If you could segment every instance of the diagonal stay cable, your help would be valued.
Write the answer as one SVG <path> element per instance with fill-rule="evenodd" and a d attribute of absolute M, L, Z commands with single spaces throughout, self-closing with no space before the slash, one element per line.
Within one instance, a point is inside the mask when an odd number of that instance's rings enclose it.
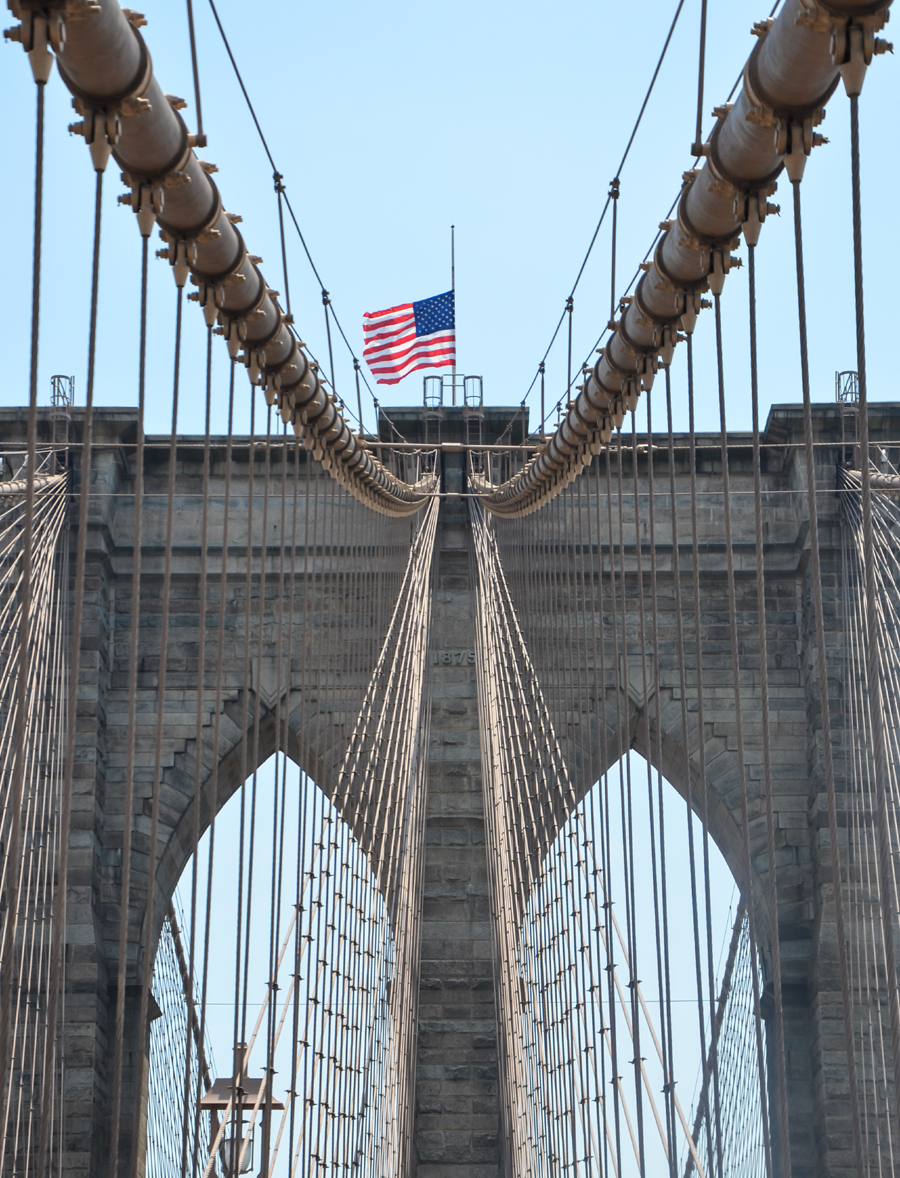
<path fill-rule="evenodd" d="M 229 59 L 266 155 L 273 170 L 280 177 L 279 184 L 283 179 L 283 175 L 276 164 L 230 45 L 216 7 L 215 0 L 209 0 L 211 10 Z M 314 275 L 322 290 L 326 289 L 324 282 L 315 264 L 287 192 L 282 182 L 280 193 Z M 352 358 L 358 359 L 332 305 L 331 314 Z M 371 389 L 363 373 L 363 380 L 370 395 L 375 400 Z M 680 0 L 679 9 L 684 1 Z"/>
<path fill-rule="evenodd" d="M 667 38 L 627 145 L 616 172 L 618 178 L 629 154 L 638 130 L 673 33 L 680 11 L 679 5 Z M 607 196 L 595 231 L 569 296 L 571 298 L 574 294 L 589 258 L 612 199 L 611 191 Z M 533 378 L 523 398 L 527 400 L 554 344 L 566 314 L 564 307 L 549 343 L 538 365 Z M 743 79 L 744 71 L 742 67 L 726 98 L 726 103 L 732 100 Z M 609 328 L 607 324 L 586 356 L 585 363 L 599 346 Z M 658 230 L 643 258 L 645 262 L 654 249 L 662 231 Z M 681 196 L 680 188 L 666 215 L 666 219 L 670 218 Z M 639 266 L 624 291 L 626 295 L 642 272 Z M 782 0 L 775 0 L 768 14 L 770 20 L 782 5 Z M 700 160 L 700 155 L 694 154 L 694 166 Z M 557 409 L 565 398 L 561 397 L 557 404 Z"/>
<path fill-rule="evenodd" d="M 617 179 L 629 155 L 653 91 L 683 7 L 684 0 L 679 1 L 662 49 L 635 122 L 615 174 Z M 592 237 L 569 296 L 571 298 L 578 286 L 597 239 L 601 227 L 612 200 L 612 195 L 608 194 Z"/>
<path fill-rule="evenodd" d="M 640 126 L 668 49 L 684 4 L 684 0 L 679 0 L 662 49 L 639 111 L 615 174 L 617 179 L 626 162 Z M 540 372 L 540 365 L 545 362 L 554 343 L 567 313 L 568 301 L 572 299 L 578 287 L 591 255 L 612 200 L 611 193 L 608 193 L 592 236 L 561 315 L 532 381 L 525 395 L 529 395 Z"/>
<path fill-rule="evenodd" d="M 628 157 L 641 124 L 684 5 L 684 0 L 679 0 L 658 60 L 616 172 L 618 177 Z M 282 174 L 276 164 L 238 66 L 217 10 L 215 0 L 209 0 L 211 10 L 228 56 L 266 155 L 274 171 Z M 589 260 L 612 199 L 608 195 L 572 287 L 569 298 L 573 297 Z M 325 285 L 314 262 L 287 193 L 283 190 L 282 197 L 312 270 L 320 286 L 324 291 Z M 352 357 L 358 359 L 332 305 L 332 317 Z M 567 313 L 564 308 L 541 362 L 545 361 L 555 341 Z M 529 395 L 537 378 L 537 371 L 525 396 Z M 374 398 L 364 374 L 363 379 L 370 394 Z"/>

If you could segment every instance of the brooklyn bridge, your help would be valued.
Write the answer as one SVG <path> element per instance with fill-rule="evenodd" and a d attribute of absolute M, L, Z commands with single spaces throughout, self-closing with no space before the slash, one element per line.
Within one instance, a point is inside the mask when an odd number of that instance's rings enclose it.
<path fill-rule="evenodd" d="M 571 295 L 556 330 L 568 360 L 562 399 L 548 413 L 542 360 L 529 406 L 460 372 L 425 376 L 420 405 L 375 406 L 365 428 L 361 360 L 338 396 L 333 351 L 344 332 L 322 287 L 328 355 L 315 359 L 291 313 L 286 256 L 277 292 L 224 203 L 229 178 L 197 155 L 206 143 L 156 76 L 143 17 L 113 0 L 12 0 L 7 61 L 36 110 L 32 300 L 6 347 L 31 347 L 28 404 L 0 407 L 0 847 L 0 1173 L 18 1178 L 296 1178 L 646 1178 L 882 1178 L 900 1168 L 900 892 L 900 403 L 868 397 L 860 133 L 866 72 L 886 69 L 883 0 L 785 0 L 753 28 L 754 47 L 687 171 L 645 257 L 616 261 L 617 178 L 602 207 L 613 240 L 609 319 L 582 365 L 573 354 Z M 44 179 L 47 86 L 68 88 L 95 181 L 91 266 L 79 295 L 88 325 L 84 402 L 57 376 L 49 404 L 36 372 L 50 327 L 40 317 L 40 283 L 54 280 L 41 244 L 50 210 Z M 803 210 L 832 197 L 814 186 L 820 126 L 827 105 L 850 105 L 845 157 L 853 207 L 829 231 L 854 257 L 855 369 L 837 373 L 834 398 L 812 397 Z M 119 168 L 134 233 L 141 306 L 136 382 L 117 408 L 93 403 L 99 325 L 111 297 L 98 280 L 111 172 Z M 797 375 L 782 402 L 761 409 L 756 266 L 779 193 L 792 251 L 779 259 L 780 309 L 798 325 Z M 147 377 L 153 265 L 172 271 L 173 380 L 163 389 Z M 752 429 L 734 429 L 730 376 L 749 367 Z M 748 324 L 749 355 L 735 356 L 722 325 L 729 298 Z M 181 349 L 202 335 L 206 385 L 186 388 Z M 206 407 L 202 432 L 180 432 L 186 396 Z M 281 243 L 297 217 L 275 170 Z M 716 415 L 701 411 L 698 386 L 709 378 Z M 159 403 L 172 422 L 165 434 L 147 428 Z"/>

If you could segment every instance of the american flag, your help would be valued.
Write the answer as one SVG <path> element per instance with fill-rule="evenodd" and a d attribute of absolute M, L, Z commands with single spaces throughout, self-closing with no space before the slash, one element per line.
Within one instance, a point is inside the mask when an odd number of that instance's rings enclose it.
<path fill-rule="evenodd" d="M 455 301 L 454 290 L 430 298 L 403 304 L 373 313 L 365 313 L 363 322 L 364 342 L 363 355 L 378 384 L 395 384 L 418 368 L 439 367 L 455 364 Z"/>

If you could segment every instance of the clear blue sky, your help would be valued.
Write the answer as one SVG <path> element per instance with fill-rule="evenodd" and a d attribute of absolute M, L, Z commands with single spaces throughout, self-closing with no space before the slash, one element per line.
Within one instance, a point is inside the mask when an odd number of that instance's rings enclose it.
<path fill-rule="evenodd" d="M 483 374 L 489 403 L 516 404 L 526 391 L 574 280 L 676 7 L 675 0 L 649 0 L 639 8 L 572 2 L 559 5 L 460 2 L 451 7 L 413 4 L 246 5 L 220 0 L 219 10 L 318 268 L 357 353 L 363 312 L 438 293 L 449 286 L 449 226 L 457 225 L 458 346 L 461 371 Z M 75 114 L 55 73 L 47 93 L 46 225 L 39 396 L 47 400 L 51 373 L 73 373 L 83 404 L 93 179 L 85 144 L 65 131 Z M 834 370 L 854 367 L 847 102 L 840 92 L 830 104 L 824 129 L 832 143 L 815 151 L 804 184 L 814 400 L 832 399 Z M 695 114 L 699 0 L 688 0 L 621 181 L 619 288 L 624 290 L 689 166 Z M 283 289 L 271 173 L 204 0 L 195 0 L 205 127 L 227 209 L 240 213 L 249 249 L 263 256 L 270 285 Z M 4 404 L 22 404 L 28 395 L 34 88 L 22 48 L 6 43 L 0 73 L 7 180 L 0 192 L 6 235 Z M 887 282 L 896 249 L 883 202 L 898 174 L 892 143 L 896 65 L 891 57 L 876 59 L 862 95 L 862 142 L 870 386 L 872 399 L 893 399 L 889 343 L 893 332 Z M 97 403 L 136 404 L 139 239 L 132 213 L 113 202 L 122 189 L 114 163 L 107 172 Z M 790 216 L 765 227 L 759 256 L 761 387 L 763 402 L 800 400 Z M 713 105 L 724 100 L 754 43 L 750 25 L 764 14 L 757 0 L 714 0 L 710 5 L 705 132 Z M 154 261 L 151 300 L 148 429 L 167 429 L 175 294 L 167 265 Z M 189 127 L 195 117 L 184 3 L 146 5 L 146 36 L 163 89 L 187 98 Z M 729 277 L 725 298 L 729 424 L 749 426 L 746 326 L 746 270 Z M 609 223 L 603 227 L 575 302 L 574 354 L 584 358 L 608 317 Z M 294 236 L 289 244 L 294 310 L 300 333 L 319 357 L 327 353 L 319 287 Z M 183 430 L 202 429 L 202 319 L 191 305 L 185 347 Z M 712 323 L 706 314 L 698 331 L 699 397 L 713 409 Z M 548 363 L 548 404 L 565 389 L 565 342 L 561 337 Z M 385 405 L 419 401 L 421 373 L 378 392 Z M 338 392 L 351 394 L 353 369 L 342 345 L 336 351 Z M 219 348 L 215 403 L 225 403 L 226 362 Z M 675 367 L 679 425 L 685 424 L 682 362 Z M 776 196 L 789 212 L 789 191 Z"/>

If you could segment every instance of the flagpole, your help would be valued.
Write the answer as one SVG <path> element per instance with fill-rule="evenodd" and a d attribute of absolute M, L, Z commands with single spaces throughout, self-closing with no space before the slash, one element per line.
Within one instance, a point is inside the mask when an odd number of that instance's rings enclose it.
<path fill-rule="evenodd" d="M 451 287 L 453 295 L 454 325 L 454 357 L 455 355 L 455 225 L 451 225 Z M 455 360 L 452 366 L 452 404 L 456 406 L 456 365 Z"/>

